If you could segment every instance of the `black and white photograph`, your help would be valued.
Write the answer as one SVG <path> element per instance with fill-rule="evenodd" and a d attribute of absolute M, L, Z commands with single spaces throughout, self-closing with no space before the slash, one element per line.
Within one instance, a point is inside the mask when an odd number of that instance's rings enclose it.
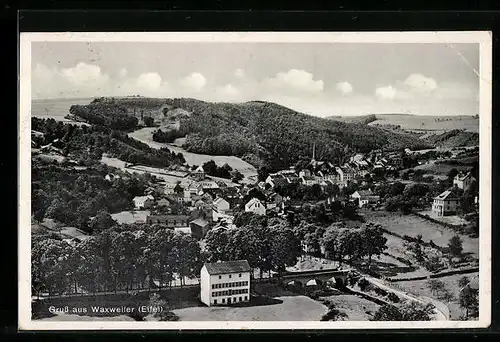
<path fill-rule="evenodd" d="M 19 315 L 20 329 L 288 329 L 459 328 L 487 327 L 491 320 L 491 35 L 487 32 L 456 32 L 250 33 L 22 33 L 20 41 Z"/>

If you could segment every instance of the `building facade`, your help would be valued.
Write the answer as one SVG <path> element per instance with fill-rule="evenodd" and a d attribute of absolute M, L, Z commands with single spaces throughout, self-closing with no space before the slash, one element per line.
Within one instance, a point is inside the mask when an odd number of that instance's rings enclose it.
<path fill-rule="evenodd" d="M 252 212 L 258 215 L 265 215 L 266 213 L 266 208 L 259 199 L 255 198 L 252 198 L 245 206 L 245 212 Z"/>
<path fill-rule="evenodd" d="M 459 199 L 456 195 L 453 190 L 447 190 L 435 197 L 432 206 L 432 212 L 437 216 L 443 216 L 454 215 L 457 213 L 457 209 L 459 204 Z"/>
<path fill-rule="evenodd" d="M 250 301 L 250 274 L 251 268 L 246 260 L 238 260 L 236 261 L 229 261 L 213 263 L 205 263 L 201 270 L 200 279 L 200 298 L 202 302 L 208 306 L 225 305 L 246 302 Z"/>
<path fill-rule="evenodd" d="M 475 179 L 471 174 L 470 172 L 466 174 L 464 174 L 460 173 L 456 175 L 453 181 L 453 185 L 463 190 L 466 190 L 472 183 Z"/>

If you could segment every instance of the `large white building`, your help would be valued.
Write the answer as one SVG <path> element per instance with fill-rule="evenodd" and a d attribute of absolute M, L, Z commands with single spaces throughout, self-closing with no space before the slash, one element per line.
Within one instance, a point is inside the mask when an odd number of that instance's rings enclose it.
<path fill-rule="evenodd" d="M 247 260 L 238 260 L 236 261 L 229 261 L 213 263 L 205 263 L 201 270 L 200 279 L 200 298 L 202 302 L 208 306 L 221 305 L 226 305 L 235 303 L 248 302 L 250 299 L 250 273 L 251 269 Z"/>

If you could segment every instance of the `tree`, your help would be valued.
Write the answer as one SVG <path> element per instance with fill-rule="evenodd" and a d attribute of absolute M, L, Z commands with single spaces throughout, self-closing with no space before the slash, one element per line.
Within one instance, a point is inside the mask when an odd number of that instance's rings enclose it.
<path fill-rule="evenodd" d="M 470 317 L 477 317 L 478 313 L 479 305 L 479 294 L 478 289 L 472 288 L 468 285 L 460 290 L 459 299 L 459 303 L 461 308 L 465 309 L 465 318 L 467 319 Z"/>
<path fill-rule="evenodd" d="M 428 321 L 432 320 L 434 312 L 434 307 L 430 304 L 421 304 L 415 301 L 406 301 L 399 304 L 387 304 L 380 307 L 377 311 L 374 316 L 371 320 L 374 321 Z"/>
<path fill-rule="evenodd" d="M 445 292 L 445 286 L 444 282 L 438 279 L 431 279 L 427 282 L 430 289 L 433 294 L 439 296 L 444 290 Z"/>
<path fill-rule="evenodd" d="M 177 315 L 170 311 L 168 311 L 168 305 L 166 300 L 162 299 L 158 293 L 154 293 L 150 295 L 149 302 L 149 306 L 151 307 L 158 308 L 162 308 L 162 310 L 158 312 L 153 312 L 153 317 L 157 318 L 160 321 L 177 321 L 180 319 Z"/>
<path fill-rule="evenodd" d="M 451 184 L 453 183 L 453 180 L 458 173 L 458 170 L 456 168 L 452 168 L 452 169 L 448 171 L 447 175 L 448 179 Z"/>
<path fill-rule="evenodd" d="M 226 230 L 222 229 L 216 230 L 211 230 L 207 232 L 205 239 L 206 250 L 207 250 L 209 256 L 208 259 L 209 262 L 226 261 L 230 260 L 231 257 L 228 249 L 229 245 L 229 234 Z"/>
<path fill-rule="evenodd" d="M 458 257 L 461 256 L 463 248 L 461 238 L 457 235 L 455 235 L 451 238 L 450 239 L 448 244 L 448 248 L 452 256 Z"/>
<path fill-rule="evenodd" d="M 369 259 L 369 265 L 371 264 L 371 260 L 373 255 L 380 255 L 387 247 L 386 243 L 388 239 L 383 236 L 383 232 L 381 226 L 378 224 L 369 223 L 362 226 L 361 231 L 363 255 L 367 255 Z"/>
<path fill-rule="evenodd" d="M 242 173 L 239 170 L 235 170 L 231 172 L 231 180 L 236 183 L 239 183 L 244 177 Z"/>
<path fill-rule="evenodd" d="M 269 241 L 270 247 L 270 255 L 272 259 L 272 263 L 276 271 L 280 274 L 285 270 L 287 266 L 292 266 L 296 264 L 301 253 L 301 246 L 300 241 L 296 236 L 292 230 L 281 225 L 277 225 L 270 228 L 270 237 Z"/>
<path fill-rule="evenodd" d="M 89 227 L 91 231 L 92 234 L 97 234 L 112 227 L 113 226 L 117 223 L 106 210 L 99 210 L 97 214 L 90 222 Z"/>
<path fill-rule="evenodd" d="M 154 126 L 154 120 L 153 118 L 149 116 L 145 116 L 143 119 L 144 123 L 144 125 L 149 127 Z"/>

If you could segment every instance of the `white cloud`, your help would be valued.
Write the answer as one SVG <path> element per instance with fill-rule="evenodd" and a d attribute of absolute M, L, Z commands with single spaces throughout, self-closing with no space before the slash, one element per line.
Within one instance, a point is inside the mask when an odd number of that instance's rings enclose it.
<path fill-rule="evenodd" d="M 436 80 L 430 77 L 427 77 L 421 74 L 415 73 L 412 74 L 408 76 L 408 77 L 404 82 L 405 85 L 410 87 L 413 91 L 427 92 L 435 90 L 438 86 Z"/>
<path fill-rule="evenodd" d="M 61 69 L 61 74 L 71 83 L 78 86 L 96 86 L 104 84 L 109 81 L 109 76 L 106 74 L 102 74 L 99 66 L 80 62 L 75 67 L 71 68 L 65 68 Z"/>
<path fill-rule="evenodd" d="M 221 95 L 231 96 L 235 96 L 240 94 L 239 90 L 231 84 L 226 84 L 225 86 L 221 87 L 217 87 L 216 92 Z"/>
<path fill-rule="evenodd" d="M 244 78 L 246 74 L 244 69 L 239 68 L 235 70 L 234 75 L 237 78 Z"/>
<path fill-rule="evenodd" d="M 277 73 L 274 77 L 266 79 L 264 83 L 272 88 L 276 88 L 284 90 L 289 90 L 312 93 L 319 93 L 323 91 L 324 87 L 324 82 L 321 80 L 314 80 L 314 75 L 304 70 L 296 69 L 292 69 L 287 72 L 281 72 Z"/>
<path fill-rule="evenodd" d="M 388 99 L 392 100 L 396 96 L 397 90 L 391 85 L 387 86 L 385 86 L 376 88 L 375 95 L 380 98 L 383 99 Z"/>
<path fill-rule="evenodd" d="M 162 80 L 160 75 L 158 73 L 154 72 L 148 72 L 150 73 L 146 73 L 140 74 L 136 81 L 136 85 L 141 88 L 152 91 L 158 90 L 162 84 Z"/>
<path fill-rule="evenodd" d="M 123 78 L 124 77 L 126 77 L 128 73 L 127 69 L 123 68 L 121 70 L 120 68 L 119 75 L 119 76 Z"/>
<path fill-rule="evenodd" d="M 194 72 L 189 75 L 182 79 L 181 78 L 180 84 L 185 87 L 189 89 L 189 90 L 200 91 L 204 88 L 207 82 L 206 78 L 200 73 L 196 72 Z"/>
<path fill-rule="evenodd" d="M 345 95 L 349 94 L 353 92 L 353 88 L 351 84 L 349 82 L 343 81 L 345 82 L 340 82 L 336 84 L 336 89 L 344 95 Z"/>

